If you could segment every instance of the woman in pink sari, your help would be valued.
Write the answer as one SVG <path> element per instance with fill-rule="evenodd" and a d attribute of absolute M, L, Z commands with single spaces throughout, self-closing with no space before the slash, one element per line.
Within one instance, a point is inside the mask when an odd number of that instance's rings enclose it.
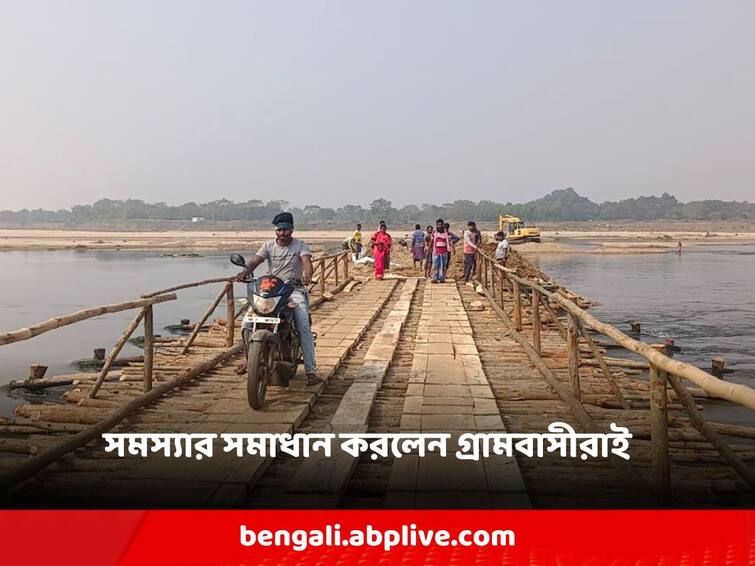
<path fill-rule="evenodd" d="M 375 279 L 382 279 L 384 274 L 385 265 L 385 261 L 390 253 L 392 242 L 392 238 L 387 232 L 387 227 L 385 223 L 381 222 L 378 230 L 371 237 L 375 271 Z"/>

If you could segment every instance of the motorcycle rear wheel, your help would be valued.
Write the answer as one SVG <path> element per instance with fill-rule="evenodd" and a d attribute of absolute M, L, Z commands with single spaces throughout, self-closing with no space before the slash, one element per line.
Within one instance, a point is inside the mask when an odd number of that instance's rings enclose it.
<path fill-rule="evenodd" d="M 268 382 L 272 374 L 275 369 L 276 361 L 277 346 L 271 335 L 263 338 L 250 344 L 247 367 L 247 386 L 248 402 L 251 408 L 258 409 L 263 406 Z"/>

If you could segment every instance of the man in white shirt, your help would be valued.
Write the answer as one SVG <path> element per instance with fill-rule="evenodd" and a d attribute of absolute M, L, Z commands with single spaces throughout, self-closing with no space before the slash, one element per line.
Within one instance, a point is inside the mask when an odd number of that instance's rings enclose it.
<path fill-rule="evenodd" d="M 268 272 L 295 287 L 289 300 L 297 305 L 293 310 L 296 328 L 299 333 L 308 387 L 323 382 L 316 375 L 314 340 L 311 327 L 307 286 L 311 283 L 313 268 L 311 257 L 312 253 L 307 243 L 292 236 L 294 228 L 293 217 L 289 212 L 283 212 L 276 215 L 273 220 L 275 227 L 275 239 L 267 242 L 261 246 L 253 258 L 247 262 L 247 267 L 235 277 L 237 281 L 242 281 L 252 274 L 258 266 L 267 260 Z"/>
<path fill-rule="evenodd" d="M 506 233 L 502 232 L 498 232 L 495 237 L 499 242 L 496 249 L 495 254 L 495 258 L 497 262 L 505 266 L 505 264 L 508 254 L 509 242 Z"/>

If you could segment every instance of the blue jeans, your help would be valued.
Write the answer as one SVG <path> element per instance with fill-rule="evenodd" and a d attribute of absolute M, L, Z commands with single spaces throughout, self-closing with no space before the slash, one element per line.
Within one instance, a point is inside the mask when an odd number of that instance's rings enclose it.
<path fill-rule="evenodd" d="M 434 280 L 439 281 L 445 281 L 445 274 L 447 266 L 447 254 L 433 254 L 433 266 L 435 270 Z"/>
<path fill-rule="evenodd" d="M 475 265 L 476 253 L 464 253 L 464 281 L 467 282 L 469 281 L 474 270 Z"/>
<path fill-rule="evenodd" d="M 314 340 L 311 328 L 309 309 L 309 299 L 306 289 L 296 288 L 290 297 L 290 301 L 296 303 L 297 307 L 293 309 L 293 314 L 296 326 L 300 336 L 300 340 L 304 361 L 305 372 L 308 374 L 316 372 Z"/>

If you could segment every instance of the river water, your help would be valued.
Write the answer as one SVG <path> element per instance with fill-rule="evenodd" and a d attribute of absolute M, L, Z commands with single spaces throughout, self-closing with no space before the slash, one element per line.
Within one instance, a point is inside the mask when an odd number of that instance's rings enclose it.
<path fill-rule="evenodd" d="M 583 295 L 601 302 L 590 311 L 602 320 L 628 331 L 627 319 L 641 321 L 644 341 L 655 342 L 671 336 L 683 350 L 676 356 L 708 370 L 713 356 L 723 356 L 733 371 L 726 379 L 755 386 L 755 245 L 687 248 L 681 256 L 673 253 L 638 255 L 593 255 L 586 253 L 546 255 L 533 260 L 551 277 Z M 203 254 L 199 257 L 164 257 L 161 251 L 69 250 L 61 251 L 0 251 L 0 332 L 24 327 L 57 315 L 67 314 L 87 307 L 134 299 L 146 292 L 202 279 L 235 274 L 239 269 L 228 262 L 228 252 Z M 68 326 L 25 341 L 0 347 L 0 384 L 27 377 L 29 364 L 39 362 L 49 366 L 48 376 L 78 371 L 70 365 L 73 360 L 91 358 L 94 347 L 110 348 L 137 311 L 125 311 Z M 197 320 L 220 290 L 219 284 L 180 291 L 179 300 L 155 306 L 155 331 L 164 333 L 163 326 L 176 323 L 182 318 Z M 712 409 L 731 422 L 753 421 L 750 412 L 712 403 Z M 14 406 L 24 400 L 0 390 L 0 415 L 7 415 Z M 121 355 L 140 355 L 142 351 L 128 344 Z M 225 316 L 223 304 L 215 316 Z M 244 291 L 239 284 L 236 290 L 238 296 Z"/>
<path fill-rule="evenodd" d="M 755 245 L 687 247 L 682 254 L 670 253 L 631 255 L 596 255 L 585 253 L 544 255 L 532 261 L 555 280 L 582 295 L 601 303 L 589 309 L 592 314 L 628 333 L 628 320 L 635 320 L 642 323 L 642 340 L 651 343 L 661 342 L 666 338 L 673 338 L 682 351 L 674 356 L 709 371 L 712 357 L 723 356 L 732 372 L 725 374 L 724 379 L 755 387 L 755 253 Z M 755 424 L 751 411 L 718 402 L 708 402 L 705 411 L 717 418 L 729 421 Z"/>
<path fill-rule="evenodd" d="M 16 251 L 0 252 L 0 331 L 15 330 L 50 318 L 93 306 L 120 302 L 138 298 L 141 294 L 178 284 L 235 274 L 240 270 L 228 261 L 228 253 L 203 254 L 199 257 L 163 257 L 176 252 L 144 251 L 91 251 L 65 250 L 61 251 Z M 10 380 L 27 378 L 30 363 L 38 362 L 49 366 L 47 376 L 77 372 L 71 364 L 74 360 L 91 358 L 94 347 L 111 348 L 137 311 L 129 310 L 84 321 L 52 331 L 29 340 L 0 347 L 0 385 L 7 384 Z M 182 317 L 197 321 L 221 289 L 221 283 L 180 291 L 178 300 L 159 304 L 154 307 L 155 332 L 165 334 L 164 326 L 178 323 Z M 3 389 L 0 393 L 0 415 L 7 415 L 13 406 L 26 399 L 35 400 L 39 396 L 13 392 L 11 398 Z M 127 343 L 121 356 L 141 355 L 143 351 Z M 215 316 L 225 316 L 225 306 L 222 302 Z M 238 284 L 236 294 L 244 292 L 243 285 Z M 143 334 L 140 326 L 133 336 Z"/>

